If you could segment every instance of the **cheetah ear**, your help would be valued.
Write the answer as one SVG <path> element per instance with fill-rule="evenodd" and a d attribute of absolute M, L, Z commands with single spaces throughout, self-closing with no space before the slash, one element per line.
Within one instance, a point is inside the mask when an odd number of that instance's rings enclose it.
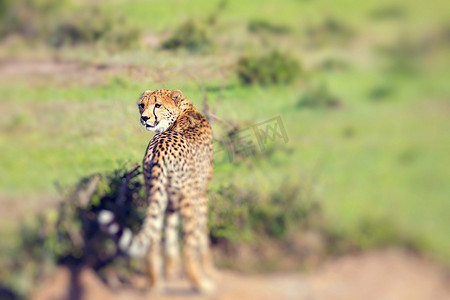
<path fill-rule="evenodd" d="M 177 105 L 179 101 L 180 101 L 183 96 L 181 91 L 179 90 L 175 90 L 170 93 L 170 97 Z"/>

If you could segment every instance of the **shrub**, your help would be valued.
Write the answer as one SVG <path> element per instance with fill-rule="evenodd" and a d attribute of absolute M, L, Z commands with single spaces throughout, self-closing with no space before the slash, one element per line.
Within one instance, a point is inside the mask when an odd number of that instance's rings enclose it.
<path fill-rule="evenodd" d="M 418 239 L 414 239 L 403 233 L 399 232 L 398 228 L 389 220 L 381 218 L 365 217 L 367 218 L 361 220 L 358 226 L 353 230 L 351 238 L 357 247 L 361 249 L 368 249 L 376 247 L 390 246 L 395 245 L 401 246 L 411 250 L 417 251 L 423 242 Z"/>
<path fill-rule="evenodd" d="M 63 45 L 92 44 L 101 43 L 110 47 L 120 49 L 125 49 L 137 44 L 140 36 L 140 32 L 136 27 L 128 26 L 122 16 L 101 11 L 97 6 L 88 6 L 70 14 L 68 18 L 61 20 L 56 26 L 49 39 L 50 44 L 58 47 Z"/>
<path fill-rule="evenodd" d="M 288 54 L 284 54 L 278 51 L 273 51 L 268 54 L 263 56 L 251 55 L 244 56 L 239 59 L 236 68 L 238 77 L 243 84 L 259 84 L 263 85 L 276 84 L 286 84 L 291 82 L 300 76 L 301 70 L 299 62 L 294 58 Z"/>
<path fill-rule="evenodd" d="M 341 71 L 349 69 L 349 63 L 344 60 L 334 57 L 330 57 L 325 59 L 321 62 L 319 66 L 320 70 L 327 71 Z"/>
<path fill-rule="evenodd" d="M 289 27 L 285 26 L 286 25 L 274 24 L 269 22 L 265 20 L 253 20 L 248 23 L 248 29 L 250 32 L 257 33 L 262 33 L 266 32 L 276 34 L 284 34 L 290 32 L 290 31 Z"/>
<path fill-rule="evenodd" d="M 219 17 L 223 14 L 223 12 L 227 9 L 229 5 L 229 1 L 227 0 L 220 0 L 217 4 L 216 8 L 210 14 L 207 18 L 206 23 L 210 26 L 215 26 L 218 22 Z"/>
<path fill-rule="evenodd" d="M 118 14 L 114 14 L 101 10 L 98 6 L 92 5 L 85 5 L 78 7 L 69 0 L 64 1 L 46 0 L 20 0 L 16 1 L 8 1 L 2 2 L 0 17 L 0 36 L 5 36 L 15 34 L 22 36 L 31 41 L 42 41 L 56 47 L 68 44 L 70 45 L 85 44 L 96 44 L 100 43 L 113 49 L 124 49 L 135 45 L 139 39 L 140 31 L 136 28 L 128 25 L 123 17 Z"/>
<path fill-rule="evenodd" d="M 199 23 L 194 22 L 193 20 L 190 20 L 185 23 L 181 24 L 174 32 L 172 36 L 162 43 L 162 49 L 170 49 L 172 50 L 181 48 L 185 48 L 192 51 L 196 51 L 204 49 L 211 44 L 210 40 L 207 34 L 205 26 Z"/>
<path fill-rule="evenodd" d="M 371 220 L 365 221 L 351 233 L 337 232 L 333 224 L 326 222 L 321 210 L 320 203 L 315 199 L 311 186 L 290 181 L 266 195 L 256 188 L 244 188 L 233 185 L 223 185 L 209 192 L 210 203 L 209 226 L 212 240 L 216 254 L 222 257 L 221 262 L 237 268 L 263 269 L 268 264 L 273 264 L 273 252 L 265 251 L 266 247 L 279 244 L 280 258 L 290 254 L 291 261 L 300 261 L 303 265 L 305 256 L 315 260 L 330 254 L 341 253 L 350 249 L 366 248 L 393 244 L 405 246 L 414 249 L 418 245 L 414 241 L 400 236 L 395 227 L 382 220 Z M 41 216 L 30 226 L 23 226 L 17 247 L 9 251 L 7 261 L 0 260 L 0 280 L 11 293 L 25 294 L 31 288 L 58 263 L 73 268 L 87 267 L 91 268 L 107 281 L 108 274 L 114 273 L 120 281 L 126 284 L 132 281 L 133 274 L 142 270 L 141 263 L 119 253 L 116 244 L 100 230 L 97 221 L 97 212 L 102 209 L 113 210 L 119 222 L 138 232 L 145 213 L 145 195 L 139 168 L 135 166 L 131 171 L 117 170 L 103 176 L 97 175 L 84 178 L 62 202 L 57 210 Z M 247 246 L 253 247 L 255 264 L 247 264 L 248 257 L 241 258 L 237 255 L 230 256 L 228 251 Z M 310 241 L 311 235 L 318 243 Z"/>
<path fill-rule="evenodd" d="M 305 228 L 310 225 L 313 219 L 319 215 L 318 204 L 314 199 L 308 198 L 304 192 L 302 186 L 293 184 L 286 184 L 273 193 L 264 195 L 257 190 L 239 188 L 233 185 L 219 187 L 217 191 L 210 193 L 210 210 L 209 225 L 213 241 L 224 239 L 228 242 L 234 243 L 251 242 L 263 238 L 284 238 L 290 231 Z"/>
<path fill-rule="evenodd" d="M 407 75 L 416 73 L 419 69 L 420 63 L 426 55 L 430 53 L 433 47 L 431 41 L 423 42 L 419 39 L 415 39 L 409 36 L 402 36 L 392 44 L 387 46 L 379 47 L 377 50 L 381 57 L 382 57 L 388 61 L 387 71 L 394 73 L 407 74 Z"/>
<path fill-rule="evenodd" d="M 11 34 L 17 34 L 30 39 L 40 38 L 49 32 L 49 20 L 60 14 L 64 9 L 68 1 L 42 0 L 2 0 L 0 3 L 0 35 L 4 37 Z"/>
<path fill-rule="evenodd" d="M 100 230 L 96 218 L 97 212 L 101 209 L 110 209 L 115 211 L 120 221 L 134 229 L 140 228 L 140 222 L 143 218 L 142 207 L 144 197 L 141 179 L 135 176 L 139 174 L 138 168 L 124 174 L 122 170 L 117 170 L 103 176 L 95 175 L 84 178 L 79 183 L 59 206 L 58 210 L 39 216 L 34 223 L 22 226 L 18 245 L 9 255 L 11 259 L 5 267 L 9 272 L 0 272 L 0 281 L 9 285 L 12 290 L 24 294 L 35 285 L 40 278 L 48 273 L 47 271 L 57 264 L 61 264 L 71 267 L 87 266 L 101 273 L 106 267 L 113 266 L 118 268 L 125 278 L 135 270 L 128 257 L 120 256 L 113 241 Z M 3 267 L 0 260 L 0 270 Z"/>
<path fill-rule="evenodd" d="M 307 45 L 311 47 L 321 47 L 332 44 L 337 44 L 339 45 L 347 43 L 354 35 L 353 30 L 347 25 L 341 21 L 334 18 L 330 17 L 326 18 L 320 23 L 306 27 L 305 32 L 307 40 L 306 41 Z"/>
<path fill-rule="evenodd" d="M 388 6 L 384 6 L 376 9 L 370 12 L 369 17 L 374 20 L 396 19 L 402 18 L 406 15 L 404 7 L 396 5 L 390 5 Z"/>
<path fill-rule="evenodd" d="M 379 85 L 374 87 L 373 89 L 369 91 L 369 95 L 370 100 L 377 101 L 385 100 L 387 98 L 391 97 L 394 92 L 394 88 L 392 85 L 382 84 L 384 85 Z"/>
<path fill-rule="evenodd" d="M 300 98 L 298 102 L 297 106 L 301 108 L 337 108 L 342 105 L 340 100 L 335 96 L 331 94 L 328 88 L 325 84 L 318 85 L 308 86 L 303 94 Z"/>

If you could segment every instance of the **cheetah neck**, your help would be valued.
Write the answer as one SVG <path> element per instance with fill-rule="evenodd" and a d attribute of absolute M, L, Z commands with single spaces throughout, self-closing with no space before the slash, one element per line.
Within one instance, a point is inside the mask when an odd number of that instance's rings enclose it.
<path fill-rule="evenodd" d="M 181 115 L 186 112 L 190 110 L 194 110 L 197 111 L 197 110 L 193 104 L 186 98 L 182 98 L 179 103 L 178 105 L 180 110 L 180 115 Z"/>
<path fill-rule="evenodd" d="M 180 113 L 175 121 L 167 130 L 179 131 L 178 132 L 184 131 L 197 126 L 201 123 L 199 116 L 201 116 L 199 112 L 195 106 L 187 99 L 183 97 L 179 104 Z"/>

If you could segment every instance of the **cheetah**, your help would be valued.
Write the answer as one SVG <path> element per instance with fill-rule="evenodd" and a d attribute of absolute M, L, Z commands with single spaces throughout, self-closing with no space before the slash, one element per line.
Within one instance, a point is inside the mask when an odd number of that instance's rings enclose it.
<path fill-rule="evenodd" d="M 165 228 L 164 250 L 165 254 L 164 269 L 166 277 L 174 276 L 177 272 L 180 260 L 178 246 L 178 224 L 180 215 L 183 222 L 183 262 L 185 271 L 195 289 L 201 291 L 211 291 L 214 287 L 212 279 L 214 271 L 209 245 L 209 233 L 207 225 L 208 203 L 206 188 L 212 176 L 212 135 L 211 128 L 205 116 L 178 90 L 161 89 L 143 92 L 138 103 L 141 124 L 148 130 L 156 133 L 148 145 L 143 161 L 143 172 L 148 204 L 146 216 L 140 231 L 137 235 L 133 235 L 130 229 L 121 227 L 115 220 L 112 212 L 103 210 L 99 213 L 98 222 L 112 234 L 117 234 L 120 249 L 129 255 L 135 257 L 145 257 L 148 268 L 150 285 L 156 288 L 161 284 L 161 272 L 163 263 L 160 254 L 161 250 L 163 223 Z"/>

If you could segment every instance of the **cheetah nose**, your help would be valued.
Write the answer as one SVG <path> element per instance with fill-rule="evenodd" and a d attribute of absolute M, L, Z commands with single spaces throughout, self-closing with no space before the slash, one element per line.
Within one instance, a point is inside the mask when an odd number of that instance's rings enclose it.
<path fill-rule="evenodd" d="M 150 118 L 147 116 L 141 116 L 141 120 L 144 122 L 148 120 Z"/>

